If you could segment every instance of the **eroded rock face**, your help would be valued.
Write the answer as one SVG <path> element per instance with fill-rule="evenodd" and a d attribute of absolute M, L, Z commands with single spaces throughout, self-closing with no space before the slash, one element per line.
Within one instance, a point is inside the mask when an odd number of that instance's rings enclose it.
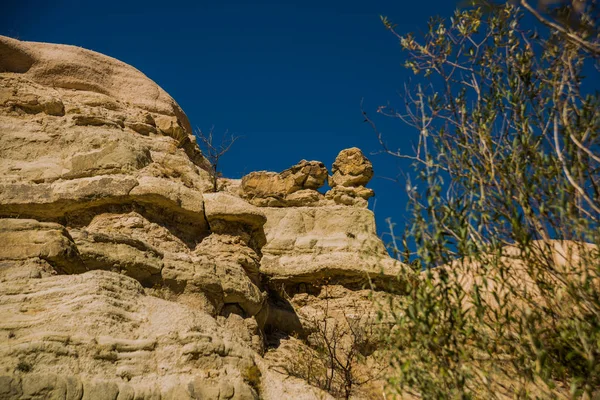
<path fill-rule="evenodd" d="M 117 60 L 78 47 L 24 42 L 0 36 L 0 188 L 0 216 L 54 220 L 72 216 L 94 207 L 147 205 L 162 204 L 161 215 L 170 214 L 170 218 L 178 218 L 201 231 L 206 229 L 204 218 L 197 217 L 203 213 L 202 191 L 208 187 L 207 173 L 201 167 L 206 163 L 194 143 L 186 116 L 173 99 L 139 71 Z"/>
<path fill-rule="evenodd" d="M 332 169 L 332 175 L 329 180 L 330 187 L 340 186 L 353 187 L 364 186 L 369 182 L 373 175 L 373 170 L 371 162 L 366 158 L 360 149 L 356 148 L 350 148 L 341 151 L 334 162 Z"/>
<path fill-rule="evenodd" d="M 62 225 L 54 223 L 41 223 L 35 220 L 27 219 L 0 219 L 0 262 L 2 262 L 1 275 L 6 275 L 10 270 L 12 278 L 23 277 L 40 277 L 42 272 L 53 271 L 68 273 L 79 273 L 85 271 L 79 252 L 73 240 Z"/>
<path fill-rule="evenodd" d="M 334 162 L 332 168 L 332 174 L 328 180 L 329 184 L 332 189 L 325 194 L 326 198 L 333 201 L 335 204 L 348 205 L 353 205 L 363 207 L 367 207 L 367 200 L 374 195 L 373 190 L 365 187 L 373 175 L 373 170 L 371 162 L 366 158 L 360 149 L 356 148 L 349 148 L 341 151 Z"/>
<path fill-rule="evenodd" d="M 332 282 L 339 282 L 352 287 L 359 287 L 371 279 L 376 281 L 394 276 L 399 272 L 401 265 L 388 257 L 384 245 L 376 234 L 373 212 L 364 208 L 337 206 L 323 207 L 279 208 L 262 208 L 267 216 L 267 223 L 264 228 L 267 236 L 267 243 L 262 250 L 261 272 L 269 277 L 269 282 L 293 285 L 320 285 L 326 280 Z"/>
<path fill-rule="evenodd" d="M 142 286 L 133 279 L 105 271 L 92 271 L 79 275 L 62 275 L 47 279 L 14 280 L 0 285 L 2 328 L 0 339 L 0 355 L 2 362 L 0 392 L 8 398 L 51 398 L 101 399 L 106 398 L 161 398 L 183 399 L 206 398 L 226 398 L 247 399 L 258 398 L 256 391 L 245 381 L 242 374 L 254 365 L 254 352 L 227 331 L 220 328 L 211 315 L 176 303 L 145 295 Z M 33 294 L 28 301 L 24 301 L 25 292 Z"/>
<path fill-rule="evenodd" d="M 293 207 L 339 205 L 354 206 L 366 208 L 368 204 L 367 200 L 375 195 L 373 190 L 365 187 L 373 175 L 372 165 L 359 148 L 349 148 L 341 151 L 333 164 L 332 175 L 328 177 L 328 172 L 323 163 L 303 160 L 296 165 L 280 173 L 263 171 L 251 173 L 242 178 L 239 187 L 230 180 L 226 182 L 227 186 L 235 189 L 227 189 L 233 193 L 237 193 L 254 205 L 261 207 Z M 317 190 L 323 186 L 327 178 L 331 189 L 324 195 Z"/>
<path fill-rule="evenodd" d="M 330 303 L 339 310 L 355 300 L 363 300 L 366 281 L 378 285 L 393 276 L 401 266 L 389 258 L 375 231 L 373 214 L 365 208 L 372 191 L 364 187 L 373 174 L 371 164 L 358 149 L 343 150 L 338 157 L 329 178 L 332 189 L 325 195 L 319 192 L 329 174 L 322 162 L 304 160 L 284 172 L 255 172 L 240 180 L 219 180 L 220 193 L 207 193 L 212 187 L 205 160 L 195 142 L 186 116 L 170 96 L 136 69 L 110 57 L 72 46 L 23 42 L 0 36 L 0 398 L 117 399 L 253 399 L 279 399 L 302 393 L 303 398 L 329 398 L 319 389 L 275 370 L 269 357 L 267 332 L 307 333 L 312 329 L 311 316 L 324 299 L 320 294 L 324 285 L 338 285 L 344 299 Z"/>
<path fill-rule="evenodd" d="M 255 250 L 264 244 L 264 234 L 260 230 L 265 221 L 264 215 L 251 210 L 251 206 L 242 200 L 206 211 L 203 192 L 211 186 L 204 159 L 196 145 L 186 116 L 173 99 L 139 71 L 117 60 L 78 47 L 24 42 L 0 36 L 0 217 L 7 217 L 0 228 L 8 246 L 0 256 L 13 266 L 25 257 L 36 257 L 40 264 L 48 263 L 54 271 L 61 273 L 79 273 L 91 270 L 105 270 L 132 277 L 147 287 L 166 287 L 182 297 L 181 301 L 193 304 L 214 315 L 218 314 L 226 304 L 237 304 L 251 316 L 259 311 L 264 300 L 262 290 L 256 286 L 259 257 Z M 246 253 L 248 257 L 231 256 L 226 268 L 223 254 Z M 218 226 L 221 220 L 228 226 L 225 239 Z M 237 271 L 236 280 L 229 276 L 228 271 Z M 248 209 L 252 215 L 245 215 L 239 207 Z"/>
<path fill-rule="evenodd" d="M 303 161 L 280 173 L 262 171 L 249 173 L 242 180 L 240 194 L 251 203 L 258 206 L 265 206 L 278 207 L 317 204 L 323 197 L 317 190 L 325 183 L 328 173 L 323 163 L 316 161 Z"/>

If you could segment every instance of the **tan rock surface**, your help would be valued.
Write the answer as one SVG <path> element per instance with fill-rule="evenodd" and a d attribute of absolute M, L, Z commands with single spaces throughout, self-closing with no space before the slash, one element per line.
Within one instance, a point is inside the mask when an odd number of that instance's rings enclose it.
<path fill-rule="evenodd" d="M 549 307 L 547 294 L 541 295 L 539 281 L 554 282 L 556 289 L 553 297 L 559 301 L 561 307 L 570 302 L 569 286 L 557 280 L 562 276 L 595 276 L 595 266 L 592 260 L 596 259 L 600 250 L 593 244 L 566 240 L 534 240 L 530 246 L 531 252 L 524 257 L 517 245 L 506 246 L 502 248 L 501 256 L 497 259 L 498 253 L 488 255 L 476 260 L 467 258 L 456 260 L 452 264 L 440 266 L 434 273 L 437 280 L 438 272 L 445 269 L 451 271 L 448 275 L 450 280 L 457 280 L 467 293 L 473 291 L 476 285 L 480 291 L 480 295 L 492 309 L 498 305 L 497 296 L 505 296 L 512 299 L 530 299 L 542 305 Z M 472 307 L 472 299 L 467 296 L 462 304 L 466 307 Z M 537 264 L 537 269 L 543 268 L 548 272 L 538 271 L 532 273 L 531 266 Z M 600 279 L 596 278 L 591 281 L 595 286 L 600 291 Z M 499 268 L 489 268 L 488 262 L 503 267 L 501 273 Z M 483 262 L 488 256 L 490 261 Z M 524 303 L 525 307 L 529 307 L 529 303 Z M 528 260 L 529 265 L 523 260 Z"/>
<path fill-rule="evenodd" d="M 239 180 L 219 179 L 220 193 L 207 193 L 212 187 L 205 160 L 197 146 L 185 114 L 168 94 L 136 69 L 110 57 L 72 46 L 23 42 L 0 36 L 0 399 L 58 398 L 63 399 L 238 399 L 331 398 L 307 382 L 279 372 L 266 347 L 281 331 L 301 336 L 310 332 L 323 300 L 319 294 L 324 284 L 336 284 L 340 295 L 331 305 L 336 314 L 364 296 L 363 286 L 369 283 L 381 288 L 402 266 L 389 258 L 375 230 L 373 213 L 365 208 L 372 191 L 364 187 L 372 175 L 370 163 L 357 148 L 343 151 L 334 165 L 334 186 L 327 196 L 319 192 L 329 174 L 322 162 L 304 160 L 282 173 L 256 172 Z"/>
<path fill-rule="evenodd" d="M 341 151 L 334 162 L 332 168 L 332 175 L 327 179 L 331 188 L 325 195 L 326 199 L 331 200 L 335 204 L 361 207 L 366 208 L 368 204 L 367 200 L 375 195 L 372 189 L 365 188 L 365 185 L 369 182 L 373 175 L 373 170 L 371 162 L 366 158 L 360 149 L 356 148 L 350 148 Z"/>
<path fill-rule="evenodd" d="M 331 200 L 336 204 L 366 208 L 368 204 L 367 200 L 374 196 L 374 191 L 371 189 L 363 187 L 364 186 L 355 187 L 335 186 L 325 194 L 326 199 Z"/>
<path fill-rule="evenodd" d="M 259 206 L 265 206 L 282 207 L 290 205 L 299 205 L 299 203 L 306 205 L 318 202 L 323 196 L 315 190 L 322 186 L 327 178 L 327 170 L 322 162 L 314 161 L 310 161 L 302 160 L 297 164 L 286 170 L 280 173 L 262 171 L 258 172 L 253 172 L 247 175 L 242 179 L 240 192 L 241 196 L 253 204 Z M 306 193 L 301 200 L 298 195 L 294 196 L 299 191 Z M 309 195 L 305 196 L 308 191 Z"/>
<path fill-rule="evenodd" d="M 0 177 L 0 215 L 53 220 L 76 215 L 84 209 L 114 205 L 130 207 L 135 204 L 160 205 L 163 212 L 204 230 L 202 191 L 209 186 L 208 173 L 201 168 L 206 164 L 194 141 L 186 116 L 172 98 L 139 71 L 115 59 L 87 50 L 70 46 L 23 42 L 0 36 Z"/>
<path fill-rule="evenodd" d="M 107 389 L 123 397 L 128 393 L 140 398 L 156 398 L 189 399 L 198 398 L 198 391 L 211 394 L 212 398 L 257 398 L 256 392 L 243 380 L 242 373 L 254 365 L 253 352 L 217 325 L 216 321 L 207 314 L 179 304 L 144 295 L 143 288 L 134 280 L 112 272 L 92 271 L 85 274 L 13 281 L 0 286 L 0 313 L 3 317 L 0 323 L 0 356 L 2 360 L 0 394 L 12 391 L 15 395 L 4 398 L 24 398 L 35 395 L 42 397 L 52 391 L 60 398 L 82 398 L 98 399 L 105 398 Z"/>
<path fill-rule="evenodd" d="M 339 206 L 321 207 L 275 208 L 261 208 L 267 216 L 267 222 L 264 227 L 268 243 L 262 248 L 261 272 L 269 277 L 271 282 L 304 283 L 317 283 L 327 279 L 355 286 L 367 283 L 370 278 L 376 281 L 386 277 L 391 277 L 397 274 L 402 265 L 388 257 L 384 246 L 376 233 L 373 213 L 369 209 Z"/>
<path fill-rule="evenodd" d="M 0 261 L 13 261 L 35 259 L 43 260 L 51 264 L 58 271 L 69 273 L 84 272 L 79 252 L 75 244 L 65 228 L 61 225 L 53 223 L 41 223 L 37 221 L 28 219 L 0 219 Z"/>
<path fill-rule="evenodd" d="M 160 276 L 163 265 L 163 255 L 158 251 L 140 240 L 122 235 L 109 235 L 87 231 L 71 230 L 71 234 L 77 247 L 83 264 L 87 270 L 93 270 L 100 269 L 125 274 L 148 286 L 160 281 Z"/>
<path fill-rule="evenodd" d="M 96 103 L 111 104 L 114 109 L 121 105 L 131 106 L 161 115 L 176 117 L 184 130 L 191 134 L 189 122 L 181 109 L 167 93 L 133 67 L 113 58 L 75 46 L 18 41 L 7 37 L 1 37 L 0 45 L 0 72 L 19 74 L 38 84 L 49 87 L 87 92 L 90 99 L 87 103 Z"/>
<path fill-rule="evenodd" d="M 369 182 L 373 175 L 373 170 L 371 162 L 366 158 L 360 149 L 356 148 L 351 148 L 340 151 L 334 162 L 332 168 L 332 175 L 329 180 L 330 187 L 341 186 L 351 187 L 354 186 L 364 186 Z"/>
<path fill-rule="evenodd" d="M 209 224 L 220 221 L 231 222 L 246 226 L 252 231 L 261 229 L 266 221 L 266 217 L 260 208 L 253 206 L 237 197 L 223 193 L 208 193 L 204 196 L 205 206 L 205 214 Z"/>

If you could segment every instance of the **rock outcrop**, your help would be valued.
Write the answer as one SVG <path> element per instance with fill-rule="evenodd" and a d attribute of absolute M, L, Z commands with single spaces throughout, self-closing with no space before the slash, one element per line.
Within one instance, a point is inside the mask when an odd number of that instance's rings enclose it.
<path fill-rule="evenodd" d="M 347 286 L 362 287 L 370 277 L 375 283 L 378 279 L 394 276 L 399 272 L 400 264 L 387 257 L 385 248 L 375 231 L 374 215 L 371 211 L 360 207 L 326 206 L 325 207 L 263 208 L 268 220 L 264 227 L 268 243 L 262 248 L 263 256 L 261 263 L 261 272 L 268 276 L 271 283 L 308 284 L 318 284 L 325 281 L 341 283 Z"/>
<path fill-rule="evenodd" d="M 317 205 L 324 196 L 316 190 L 323 186 L 329 173 L 322 162 L 301 160 L 299 163 L 280 173 L 262 171 L 250 173 L 242 179 L 240 195 L 254 205 L 266 207 L 277 207 L 294 206 Z"/>
<path fill-rule="evenodd" d="M 367 206 L 367 200 L 374 195 L 373 190 L 365 187 L 373 175 L 373 170 L 371 162 L 366 158 L 360 149 L 356 148 L 350 148 L 340 152 L 333 164 L 332 170 L 332 174 L 329 178 L 329 184 L 332 189 L 326 193 L 326 198 L 332 200 L 337 204 Z"/>
<path fill-rule="evenodd" d="M 365 207 L 373 192 L 365 187 L 373 173 L 371 164 L 358 149 L 343 150 L 335 161 L 330 178 L 324 163 L 304 160 L 284 172 L 253 172 L 238 182 L 222 179 L 219 186 L 227 190 L 214 194 L 207 163 L 196 144 L 187 117 L 171 97 L 138 70 L 115 59 L 77 47 L 24 42 L 0 36 L 0 399 L 56 398 L 61 399 L 216 399 L 287 398 L 300 392 L 306 398 L 328 398 L 324 392 L 301 379 L 291 378 L 273 366 L 270 335 L 284 334 L 307 335 L 314 327 L 309 320 L 330 285 L 347 300 L 330 303 L 339 309 L 353 299 L 365 300 L 365 284 L 383 289 L 402 266 L 389 257 L 375 230 L 373 213 Z M 318 191 L 328 178 L 332 189 L 325 194 Z"/>

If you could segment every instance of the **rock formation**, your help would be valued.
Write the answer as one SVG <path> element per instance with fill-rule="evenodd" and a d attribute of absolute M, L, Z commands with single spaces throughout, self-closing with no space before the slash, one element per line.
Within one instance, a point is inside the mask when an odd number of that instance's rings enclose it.
<path fill-rule="evenodd" d="M 356 148 L 352 148 L 341 151 L 333 164 L 332 175 L 329 179 L 329 184 L 332 188 L 326 195 L 327 199 L 332 199 L 336 204 L 355 205 L 366 207 L 368 199 L 374 195 L 373 191 L 365 187 L 373 175 L 373 170 L 371 162 L 364 156 L 360 149 Z"/>
<path fill-rule="evenodd" d="M 322 162 L 304 160 L 284 172 L 254 172 L 237 181 L 222 179 L 226 191 L 213 194 L 208 165 L 196 144 L 186 115 L 172 98 L 138 70 L 110 57 L 72 46 L 24 42 L 0 36 L 0 399 L 142 399 L 151 398 L 174 399 L 328 398 L 324 392 L 305 381 L 282 374 L 265 353 L 271 334 L 307 335 L 315 305 L 323 301 L 323 290 L 333 286 L 340 299 L 336 307 L 346 307 L 351 299 L 365 299 L 365 284 L 384 287 L 402 266 L 387 256 L 386 250 L 376 234 L 373 213 L 365 207 L 373 192 L 365 187 L 373 173 L 371 164 L 358 149 L 343 150 L 334 163 L 331 178 Z M 328 178 L 332 189 L 324 195 L 318 191 Z"/>
<path fill-rule="evenodd" d="M 368 199 L 374 196 L 373 190 L 365 187 L 373 175 L 372 165 L 359 148 L 351 148 L 340 151 L 332 167 L 332 175 L 328 177 L 328 171 L 322 162 L 301 160 L 299 163 L 280 173 L 263 171 L 250 173 L 241 180 L 239 195 L 252 204 L 262 207 L 293 207 L 339 205 L 352 205 L 366 208 Z M 326 179 L 331 189 L 324 195 L 317 190 L 324 185 Z"/>
<path fill-rule="evenodd" d="M 296 165 L 280 173 L 262 171 L 249 173 L 241 180 L 241 196 L 254 205 L 275 207 L 316 205 L 323 199 L 323 195 L 317 191 L 326 181 L 328 173 L 323 163 L 316 161 L 310 161 L 302 160 Z"/>

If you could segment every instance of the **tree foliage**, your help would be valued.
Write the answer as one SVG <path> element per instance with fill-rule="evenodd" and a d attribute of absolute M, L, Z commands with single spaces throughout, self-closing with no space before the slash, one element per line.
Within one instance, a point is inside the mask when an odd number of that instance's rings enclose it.
<path fill-rule="evenodd" d="M 496 9 L 507 3 L 520 6 L 527 11 L 541 23 L 552 30 L 561 34 L 568 40 L 576 44 L 587 51 L 596 56 L 600 56 L 600 46 L 598 46 L 598 21 L 599 15 L 597 0 L 538 0 L 534 3 L 528 0 L 493 1 L 489 0 L 465 0 L 460 3 L 464 6 L 475 6 L 488 11 Z"/>
<path fill-rule="evenodd" d="M 380 108 L 379 113 L 400 119 L 419 132 L 413 154 L 391 149 L 382 135 L 377 135 L 388 154 L 412 160 L 416 178 L 407 181 L 411 221 L 404 236 L 409 239 L 395 251 L 412 267 L 399 276 L 408 294 L 402 307 L 394 307 L 391 317 L 397 326 L 388 337 L 394 373 L 389 377 L 390 389 L 398 393 L 413 393 L 426 398 L 592 398 L 600 386 L 600 100 L 596 90 L 598 38 L 590 1 L 576 14 L 578 24 L 547 25 L 543 30 L 527 29 L 523 20 L 524 0 L 487 9 L 480 7 L 458 10 L 449 21 L 434 17 L 424 37 L 398 34 L 387 18 L 382 21 L 393 32 L 408 55 L 405 66 L 421 77 L 405 94 L 405 109 Z"/>

